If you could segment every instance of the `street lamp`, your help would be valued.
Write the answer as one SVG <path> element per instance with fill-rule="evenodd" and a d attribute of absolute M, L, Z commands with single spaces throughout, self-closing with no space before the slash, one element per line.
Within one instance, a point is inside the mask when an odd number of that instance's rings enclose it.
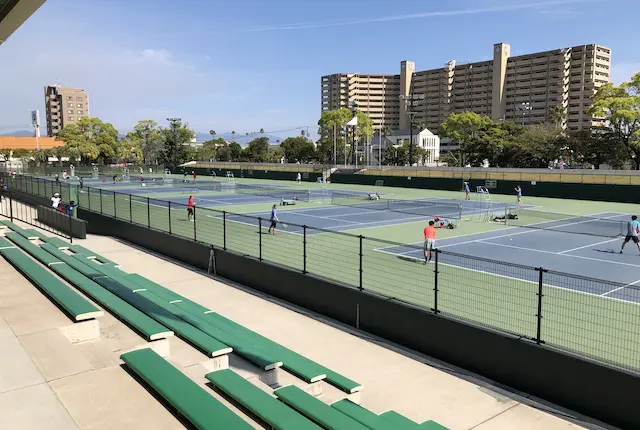
<path fill-rule="evenodd" d="M 409 118 L 410 132 L 409 164 L 409 166 L 413 166 L 413 130 L 415 116 L 419 113 L 416 111 L 409 111 L 410 108 L 417 107 L 418 103 L 418 100 L 424 100 L 425 97 L 424 94 L 414 95 L 412 89 L 412 94 L 409 96 L 400 95 L 399 98 L 405 102 L 405 109 L 407 114 Z"/>
<path fill-rule="evenodd" d="M 356 125 L 352 125 L 352 160 L 351 164 L 356 166 L 356 155 L 357 149 L 355 145 L 355 137 Z M 352 112 L 354 117 L 356 118 L 358 105 L 356 101 L 351 101 L 350 104 L 351 108 L 350 108 Z"/>
<path fill-rule="evenodd" d="M 529 102 L 524 102 L 519 106 L 517 108 L 518 111 L 522 111 L 522 124 L 524 127 L 525 120 L 525 116 L 527 111 L 531 111 L 533 109 L 532 108 Z"/>

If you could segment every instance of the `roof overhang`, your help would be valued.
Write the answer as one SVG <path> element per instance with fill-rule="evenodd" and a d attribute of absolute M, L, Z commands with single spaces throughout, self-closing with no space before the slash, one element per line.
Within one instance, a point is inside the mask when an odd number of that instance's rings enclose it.
<path fill-rule="evenodd" d="M 46 1 L 44 0 L 0 0 L 0 45 L 4 42 Z"/>

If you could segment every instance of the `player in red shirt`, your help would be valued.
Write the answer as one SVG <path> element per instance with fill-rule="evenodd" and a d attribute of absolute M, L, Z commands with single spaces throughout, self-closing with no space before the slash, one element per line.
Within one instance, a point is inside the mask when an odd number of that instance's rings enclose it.
<path fill-rule="evenodd" d="M 424 228 L 424 239 L 425 237 L 424 246 L 424 251 L 425 263 L 431 262 L 432 257 L 432 253 L 435 248 L 436 238 L 436 230 L 434 224 L 436 223 L 432 220 L 430 220 L 428 226 Z"/>
<path fill-rule="evenodd" d="M 188 221 L 193 221 L 195 216 L 194 212 L 195 210 L 195 206 L 196 204 L 194 200 L 193 195 L 189 196 L 187 207 L 188 217 Z"/>

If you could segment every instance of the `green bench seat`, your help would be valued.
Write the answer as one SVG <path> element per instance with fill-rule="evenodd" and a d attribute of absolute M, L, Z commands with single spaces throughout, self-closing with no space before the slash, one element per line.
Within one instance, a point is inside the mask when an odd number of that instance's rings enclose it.
<path fill-rule="evenodd" d="M 27 230 L 23 230 L 31 237 L 35 237 L 40 240 L 44 242 L 46 240 L 47 236 L 38 231 L 34 229 L 25 229 Z"/>
<path fill-rule="evenodd" d="M 335 430 L 371 430 L 357 421 L 349 417 L 341 412 L 295 386 L 291 385 L 275 390 L 274 393 L 281 401 L 299 412 L 303 415 L 325 428 Z"/>
<path fill-rule="evenodd" d="M 16 248 L 5 248 L 0 250 L 0 254 L 22 273 L 27 278 L 42 291 L 74 321 L 82 321 L 96 318 L 101 316 L 105 313 L 99 309 L 62 282 L 56 277 L 26 255 L 20 250 Z"/>
<path fill-rule="evenodd" d="M 161 397 L 173 407 L 194 426 L 201 430 L 253 430 L 252 426 L 239 417 L 201 387 L 161 357 L 150 349 L 144 349 L 122 354 L 120 358 L 124 361 L 127 366 Z"/>
<path fill-rule="evenodd" d="M 3 237 L 0 237 L 0 249 L 5 248 L 14 248 L 15 246 L 8 240 Z"/>
<path fill-rule="evenodd" d="M 29 240 L 22 236 L 14 232 L 9 232 L 11 233 L 7 233 L 5 237 L 9 239 L 10 241 L 48 267 L 51 263 L 59 262 L 59 260 Z"/>
<path fill-rule="evenodd" d="M 14 223 L 9 221 L 4 221 L 3 224 L 9 228 L 9 229 L 18 234 L 28 239 L 32 239 L 34 240 L 39 238 L 38 236 L 32 233 L 31 234 L 28 232 L 33 230 L 27 230 L 20 227 Z"/>
<path fill-rule="evenodd" d="M 393 424 L 379 417 L 379 416 L 365 408 L 347 399 L 345 399 L 334 403 L 330 406 L 364 425 L 372 430 L 395 430 L 396 428 Z"/>
<path fill-rule="evenodd" d="M 392 410 L 383 413 L 379 415 L 380 417 L 396 426 L 397 430 L 409 430 L 418 429 L 418 423 L 415 422 Z"/>
<path fill-rule="evenodd" d="M 448 430 L 448 428 L 434 421 L 430 420 L 429 420 L 422 423 L 418 426 L 418 429 L 423 430 Z"/>
<path fill-rule="evenodd" d="M 282 362 L 275 359 L 249 342 L 211 324 L 204 319 L 199 318 L 153 293 L 145 289 L 139 289 L 140 285 L 133 283 L 126 275 L 126 273 L 114 268 L 87 263 L 94 269 L 118 282 L 125 287 L 159 306 L 203 332 L 225 344 L 233 348 L 233 351 L 264 370 L 270 370 L 283 366 Z M 81 260 L 82 257 L 75 256 L 73 257 Z"/>
<path fill-rule="evenodd" d="M 99 272 L 87 261 L 86 263 L 77 258 L 58 251 L 55 255 L 70 266 L 98 284 L 166 327 L 172 330 L 174 334 L 192 345 L 209 357 L 214 357 L 232 352 L 232 348 L 201 331 L 144 297 L 134 293 L 116 281 Z M 56 252 L 50 247 L 46 247 L 47 251 Z"/>
<path fill-rule="evenodd" d="M 139 310 L 71 267 L 65 263 L 49 265 L 50 269 L 88 296 L 130 327 L 144 338 L 149 341 L 166 338 L 174 335 L 173 332 Z M 49 253 L 55 257 L 54 252 L 66 255 L 51 245 L 43 244 L 42 246 L 43 250 L 50 249 Z"/>
<path fill-rule="evenodd" d="M 45 242 L 51 245 L 56 247 L 58 249 L 65 250 L 69 248 L 70 244 L 70 243 L 63 240 L 58 237 L 46 237 Z"/>
<path fill-rule="evenodd" d="M 141 287 L 171 302 L 181 301 L 174 304 L 182 309 L 195 315 L 240 338 L 245 338 L 256 345 L 260 349 L 275 358 L 283 362 L 283 367 L 308 382 L 315 382 L 326 378 L 327 382 L 350 394 L 358 391 L 362 388 L 361 385 L 331 370 L 302 356 L 297 353 L 250 330 L 172 291 L 137 274 L 129 274 L 125 276 Z"/>
<path fill-rule="evenodd" d="M 213 372 L 206 374 L 205 377 L 217 388 L 273 428 L 280 430 L 320 430 L 321 428 L 306 418 L 284 404 L 268 393 L 262 390 L 231 370 L 227 369 Z"/>
<path fill-rule="evenodd" d="M 89 250 L 81 246 L 76 244 L 71 244 L 73 245 L 69 245 L 68 249 L 74 253 L 76 255 L 81 255 L 86 257 L 87 258 L 96 258 L 96 254 Z"/>

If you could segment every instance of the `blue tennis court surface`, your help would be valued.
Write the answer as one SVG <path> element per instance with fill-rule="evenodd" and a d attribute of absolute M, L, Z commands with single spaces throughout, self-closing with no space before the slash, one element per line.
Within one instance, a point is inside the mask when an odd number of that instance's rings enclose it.
<path fill-rule="evenodd" d="M 622 285 L 591 283 L 578 283 L 574 286 L 562 284 L 562 287 L 600 296 L 629 301 L 640 302 L 640 291 L 633 286 L 640 284 L 640 256 L 637 246 L 631 242 L 625 247 L 624 254 L 619 254 L 623 237 L 602 237 L 559 231 L 554 231 L 555 226 L 564 229 L 572 225 L 570 218 L 561 222 L 555 221 L 541 227 L 545 228 L 512 227 L 495 231 L 450 238 L 436 241 L 438 248 L 447 252 L 445 264 L 467 268 L 471 270 L 505 276 L 503 267 L 495 264 L 493 260 L 510 263 L 516 265 L 542 267 L 550 271 L 566 272 L 590 278 L 605 279 Z M 394 246 L 376 249 L 378 251 L 394 255 L 404 259 L 425 260 L 421 242 L 407 246 Z M 507 276 L 537 283 L 536 272 L 514 270 Z M 631 215 L 612 213 L 596 214 L 608 220 L 627 221 Z M 479 257 L 486 260 L 471 260 L 463 256 Z M 575 224 L 584 223 L 581 218 L 576 218 Z M 584 289 L 588 285 L 589 291 Z M 460 254 L 459 258 L 454 254 Z"/>
<path fill-rule="evenodd" d="M 291 224 L 286 231 L 293 233 L 302 233 L 303 225 L 316 227 L 307 229 L 307 234 L 314 234 L 321 233 L 325 230 L 338 231 L 378 227 L 432 219 L 436 215 L 443 218 L 457 219 L 460 213 L 457 205 L 462 202 L 452 199 L 434 199 L 414 200 L 415 206 L 401 208 L 402 212 L 385 210 L 371 209 L 369 204 L 361 204 L 350 206 L 335 206 L 299 209 L 279 211 L 278 218 L 283 223 Z M 478 212 L 487 210 L 481 202 L 467 201 L 462 205 L 462 216 L 466 217 Z M 247 217 L 240 215 L 228 215 L 228 220 L 247 223 Z M 258 212 L 245 215 L 269 219 L 270 212 Z M 493 209 L 497 213 L 504 213 L 505 205 L 501 203 L 495 203 Z M 435 213 L 430 205 L 437 205 L 439 212 Z"/>

